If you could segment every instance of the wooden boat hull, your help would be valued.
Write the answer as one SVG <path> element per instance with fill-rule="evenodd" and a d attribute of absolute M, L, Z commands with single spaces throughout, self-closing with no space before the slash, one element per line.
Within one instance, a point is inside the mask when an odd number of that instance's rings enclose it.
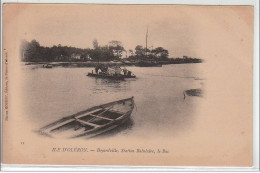
<path fill-rule="evenodd" d="M 116 128 L 121 125 L 125 123 L 130 118 L 132 111 L 128 113 L 127 113 L 124 117 L 111 123 L 112 124 L 108 124 L 108 125 L 95 130 L 96 131 L 91 132 L 87 132 L 87 133 L 72 137 L 73 138 L 81 137 L 86 138 L 91 138 L 104 133 Z"/>
<path fill-rule="evenodd" d="M 136 78 L 136 76 L 122 76 L 127 79 L 128 78 Z"/>
<path fill-rule="evenodd" d="M 98 135 L 113 129 L 119 126 L 128 120 L 133 110 L 134 106 L 134 102 L 133 97 L 113 102 L 102 105 L 93 107 L 70 116 L 61 119 L 55 122 L 41 128 L 38 132 L 43 135 L 56 138 L 58 137 L 73 138 L 81 137 L 86 138 L 90 138 Z"/>
<path fill-rule="evenodd" d="M 99 78 L 104 78 L 116 80 L 123 80 L 129 78 L 136 78 L 136 76 L 123 76 L 125 75 L 117 76 L 113 76 L 105 75 L 90 73 L 89 72 L 87 76 Z"/>
<path fill-rule="evenodd" d="M 116 76 L 102 75 L 92 73 L 88 73 L 88 75 L 87 76 L 99 78 L 105 78 L 115 80 L 124 80 L 124 77 L 120 76 Z"/>

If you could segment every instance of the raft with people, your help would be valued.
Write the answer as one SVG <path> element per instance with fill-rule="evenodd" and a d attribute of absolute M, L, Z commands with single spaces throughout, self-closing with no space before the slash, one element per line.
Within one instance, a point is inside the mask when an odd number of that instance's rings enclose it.
<path fill-rule="evenodd" d="M 127 78 L 136 78 L 136 76 L 129 70 L 128 70 L 125 68 L 121 69 L 123 68 L 117 66 L 115 67 L 102 66 L 99 66 L 95 67 L 95 73 L 92 69 L 92 72 L 87 74 L 87 76 L 100 78 L 104 78 L 118 80 L 123 80 Z"/>

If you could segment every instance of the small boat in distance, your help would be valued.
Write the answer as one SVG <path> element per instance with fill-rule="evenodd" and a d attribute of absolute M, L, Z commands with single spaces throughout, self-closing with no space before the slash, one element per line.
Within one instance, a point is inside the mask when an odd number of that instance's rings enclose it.
<path fill-rule="evenodd" d="M 62 137 L 69 138 L 75 138 L 79 137 L 90 138 L 96 136 L 113 129 L 119 126 L 128 120 L 133 110 L 134 106 L 134 101 L 133 97 L 129 98 L 112 102 L 98 106 L 95 106 L 89 109 L 82 111 L 70 116 L 61 119 L 41 128 L 38 132 L 43 135 L 56 138 Z"/>
<path fill-rule="evenodd" d="M 45 64 L 44 63 L 43 68 L 52 68 L 52 65 L 50 64 Z"/>

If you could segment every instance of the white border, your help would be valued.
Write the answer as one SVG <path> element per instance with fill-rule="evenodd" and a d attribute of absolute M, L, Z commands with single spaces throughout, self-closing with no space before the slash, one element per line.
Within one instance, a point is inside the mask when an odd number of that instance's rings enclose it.
<path fill-rule="evenodd" d="M 259 1 L 257 0 L 254 7 L 254 51 L 253 70 L 253 164 L 258 170 L 259 172 Z"/>
<path fill-rule="evenodd" d="M 8 164 L 4 164 L 3 167 L 3 171 L 42 171 L 64 171 L 68 172 L 73 171 L 85 171 L 98 172 L 102 171 L 111 172 L 117 171 L 115 172 L 128 171 L 143 171 L 147 172 L 147 171 L 151 172 L 164 171 L 162 172 L 175 171 L 181 172 L 192 171 L 240 171 L 251 172 L 258 171 L 257 167 L 219 167 L 187 166 L 126 166 L 107 166 L 99 165 L 95 166 L 69 165 L 26 165 Z"/>
<path fill-rule="evenodd" d="M 185 5 L 257 5 L 259 1 L 255 0 L 207 0 L 160 0 L 112 0 L 2 0 L 1 4 L 2 3 L 50 3 L 83 3 L 102 4 L 166 4 Z"/>
<path fill-rule="evenodd" d="M 94 172 L 103 171 L 111 172 L 114 171 L 259 171 L 259 1 L 257 0 L 192 0 L 149 0 L 1 0 L 1 39 L 2 37 L 2 9 L 3 3 L 80 3 L 103 4 L 166 4 L 189 5 L 250 5 L 254 6 L 254 47 L 253 82 L 253 149 L 253 167 L 209 167 L 179 166 L 112 166 L 98 166 L 66 165 L 27 165 L 5 164 L 1 164 L 1 170 L 4 171 L 96 171 Z M 1 40 L 1 55 L 2 53 L 2 38 Z M 1 142 L 2 140 L 2 128 L 1 130 Z M 1 79 L 1 90 L 2 88 L 2 77 Z M 1 70 L 2 68 L 2 58 L 1 60 Z M 2 101 L 1 103 L 1 109 L 2 107 Z M 2 115 L 1 117 L 1 123 L 2 121 Z M 1 155 L 1 161 L 2 159 L 2 153 Z M 2 152 L 2 146 L 1 149 Z"/>

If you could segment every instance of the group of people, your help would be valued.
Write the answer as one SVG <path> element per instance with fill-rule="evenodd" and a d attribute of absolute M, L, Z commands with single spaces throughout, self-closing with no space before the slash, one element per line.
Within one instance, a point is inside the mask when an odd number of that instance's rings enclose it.
<path fill-rule="evenodd" d="M 124 69 L 122 69 L 119 67 L 118 66 L 114 67 L 110 67 L 102 65 L 99 65 L 95 67 L 95 70 L 96 74 L 101 74 L 114 76 L 118 76 L 122 75 L 127 76 L 131 76 L 132 74 L 132 72 L 128 70 L 124 67 Z M 123 72 L 123 74 L 120 73 Z"/>
<path fill-rule="evenodd" d="M 95 69 L 96 74 L 100 74 L 100 72 L 103 73 L 105 73 L 107 71 L 108 67 L 104 66 L 96 66 Z M 101 71 L 99 71 L 99 70 L 100 70 Z"/>

